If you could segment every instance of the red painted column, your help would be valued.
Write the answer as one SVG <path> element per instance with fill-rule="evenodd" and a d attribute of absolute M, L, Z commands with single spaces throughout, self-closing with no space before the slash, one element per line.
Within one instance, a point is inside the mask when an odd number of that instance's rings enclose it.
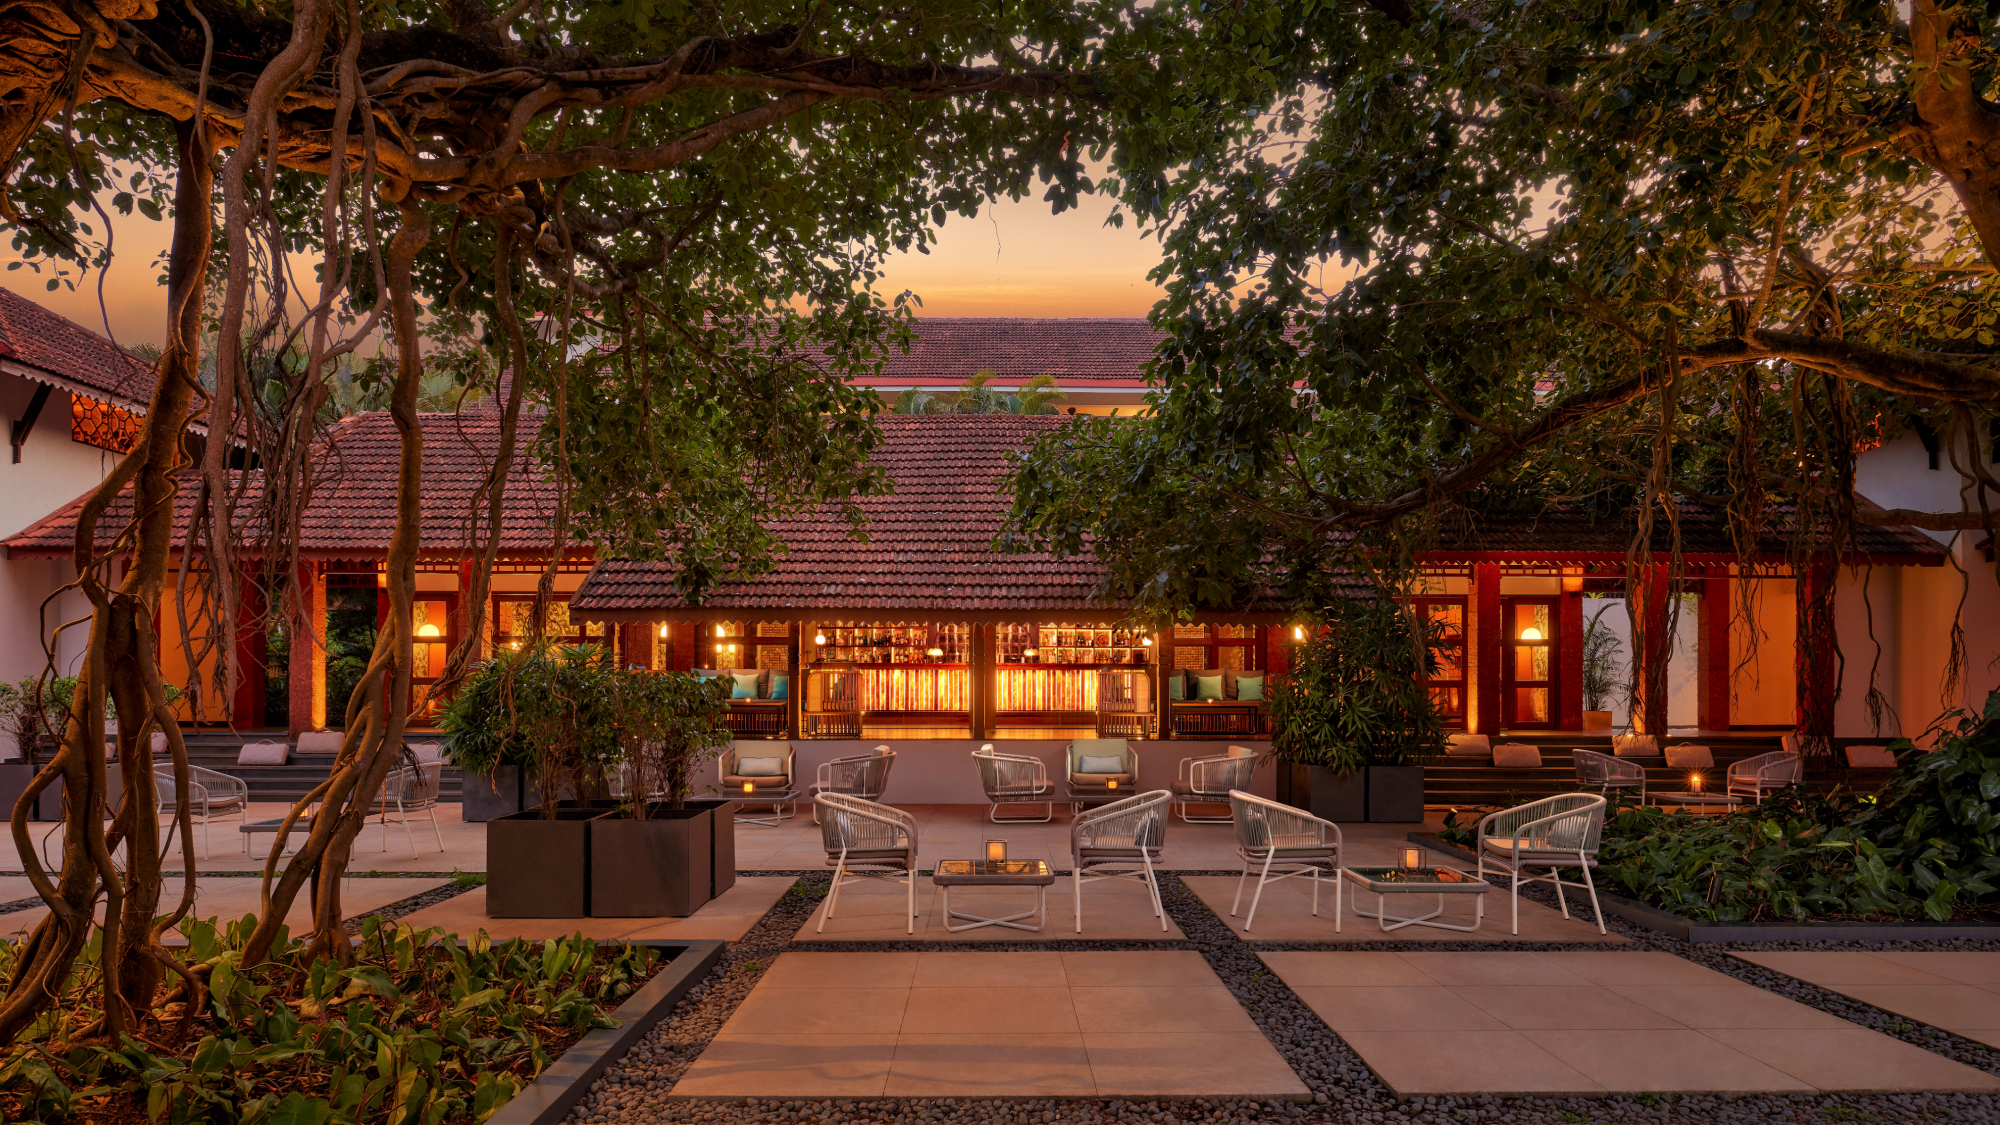
<path fill-rule="evenodd" d="M 236 642 L 238 681 L 233 694 L 231 717 L 232 725 L 238 728 L 255 728 L 264 726 L 268 644 L 264 619 L 266 600 L 258 587 L 246 578 L 242 585 L 241 623 L 238 628 Z"/>
<path fill-rule="evenodd" d="M 1468 732 L 1492 735 L 1499 733 L 1501 725 L 1501 689 L 1503 648 L 1500 597 L 1500 568 L 1498 564 L 1482 563 L 1474 565 L 1470 600 L 1471 606 L 1467 650 Z"/>
<path fill-rule="evenodd" d="M 1564 593 L 1558 605 L 1556 658 L 1558 662 L 1558 728 L 1567 731 L 1580 731 L 1583 725 L 1582 672 L 1582 649 L 1583 627 L 1582 600 L 1580 594 Z"/>
<path fill-rule="evenodd" d="M 670 638 L 673 648 L 673 657 L 672 668 L 676 671 L 690 671 L 696 667 L 697 624 L 689 621 L 677 621 L 671 623 Z"/>
<path fill-rule="evenodd" d="M 1706 731 L 1728 731 L 1731 727 L 1731 674 L 1733 665 L 1731 643 L 1731 581 L 1727 578 L 1703 579 L 1698 615 L 1698 666 L 1699 726 Z"/>
<path fill-rule="evenodd" d="M 1292 634 L 1290 625 L 1275 625 L 1265 627 L 1266 647 L 1266 674 L 1281 675 L 1289 670 L 1289 657 Z"/>
<path fill-rule="evenodd" d="M 1668 715 L 1667 668 L 1672 649 L 1668 628 L 1668 600 L 1671 590 L 1667 564 L 1652 564 L 1642 575 L 1638 590 L 1640 607 L 1635 619 L 1634 656 L 1637 663 L 1635 680 L 1638 688 L 1632 723 L 1635 732 L 1664 736 L 1667 730 Z"/>
<path fill-rule="evenodd" d="M 1830 739 L 1833 734 L 1835 705 L 1839 692 L 1835 676 L 1834 569 L 1830 559 L 1815 557 L 1795 583 L 1797 606 L 1796 682 L 1797 688 L 1797 728 L 1808 754 L 1830 754 Z"/>
<path fill-rule="evenodd" d="M 324 691 L 324 660 L 322 646 L 325 640 L 324 579 L 315 563 L 301 562 L 298 569 L 301 607 L 299 617 L 290 624 L 287 677 L 288 701 L 288 738 L 295 740 L 299 734 L 316 728 L 314 717 L 319 693 Z"/>

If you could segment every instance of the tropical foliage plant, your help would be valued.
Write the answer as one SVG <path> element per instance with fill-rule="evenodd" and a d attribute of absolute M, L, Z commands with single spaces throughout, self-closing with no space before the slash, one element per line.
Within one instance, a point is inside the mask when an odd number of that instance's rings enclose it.
<path fill-rule="evenodd" d="M 1266 690 L 1274 756 L 1281 762 L 1325 767 L 1340 775 L 1351 775 L 1370 765 L 1422 765 L 1443 751 L 1443 725 L 1424 682 L 1436 668 L 1431 624 L 1391 596 L 1377 595 L 1331 601 L 1311 620 L 1308 639 L 1293 649 L 1289 672 L 1274 678 Z"/>
<path fill-rule="evenodd" d="M 1606 600 L 1590 617 L 1584 631 L 1581 650 L 1582 681 L 1581 688 L 1586 710 L 1603 711 L 1620 686 L 1620 656 L 1623 646 L 1616 632 L 1603 621 L 1604 614 L 1617 604 Z"/>
<path fill-rule="evenodd" d="M 1877 796 L 1868 799 L 1843 790 L 1820 796 L 1794 788 L 1724 817 L 1694 817 L 1629 806 L 1608 821 L 1597 874 L 1599 885 L 1688 917 L 1721 921 L 1803 920 L 1830 915 L 1947 920 L 1968 915 L 1989 916 L 2000 903 L 2000 692 L 1988 697 L 1983 716 L 1966 718 L 1928 754 L 1902 739 L 1894 743 L 1901 765 Z"/>
<path fill-rule="evenodd" d="M 153 1025 L 116 1043 L 101 1038 L 101 1014 L 84 982 L 99 969 L 97 945 L 89 947 L 61 991 L 61 1002 L 22 1033 L 0 1061 L 0 1112 L 7 1121 L 145 1120 L 164 1125 L 327 1125 L 362 1122 L 411 1125 L 485 1121 L 587 1030 L 617 1025 L 608 1014 L 656 969 L 656 953 L 640 945 L 605 951 L 588 938 L 494 942 L 482 933 L 463 943 L 445 932 L 364 920 L 352 965 L 305 957 L 305 943 L 285 940 L 267 961 L 247 966 L 241 952 L 255 919 L 226 923 L 190 918 L 181 923 L 190 963 L 206 983 L 191 1000 L 182 991 Z M 0 942 L 0 972 L 14 969 L 20 947 Z"/>

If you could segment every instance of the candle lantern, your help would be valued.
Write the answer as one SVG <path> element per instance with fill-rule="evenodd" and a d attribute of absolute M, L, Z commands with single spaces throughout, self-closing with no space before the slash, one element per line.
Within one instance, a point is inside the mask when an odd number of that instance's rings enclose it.
<path fill-rule="evenodd" d="M 1703 780 L 1702 775 L 1698 772 L 1691 772 L 1688 777 L 1688 782 L 1689 792 L 1701 793 Z"/>
<path fill-rule="evenodd" d="M 1005 862 L 1007 858 L 1007 841 L 1003 839 L 987 839 L 985 843 L 985 857 L 988 862 Z"/>
<path fill-rule="evenodd" d="M 745 796 L 751 795 L 754 791 L 755 787 L 754 782 L 747 781 L 743 783 L 742 791 Z"/>
<path fill-rule="evenodd" d="M 1405 870 L 1413 870 L 1423 867 L 1423 852 L 1420 847 L 1406 846 L 1399 848 L 1399 866 Z"/>
<path fill-rule="evenodd" d="M 1110 790 L 1116 790 L 1118 787 L 1117 779 L 1113 778 L 1107 780 L 1107 788 Z"/>

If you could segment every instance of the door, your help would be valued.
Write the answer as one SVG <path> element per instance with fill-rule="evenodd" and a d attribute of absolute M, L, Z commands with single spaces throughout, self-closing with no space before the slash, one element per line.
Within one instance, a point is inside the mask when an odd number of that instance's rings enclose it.
<path fill-rule="evenodd" d="M 1503 647 L 1502 722 L 1504 728 L 1553 729 L 1558 711 L 1556 696 L 1556 599 L 1506 598 L 1502 600 Z"/>
<path fill-rule="evenodd" d="M 1466 597 L 1428 596 L 1415 599 L 1421 613 L 1432 625 L 1432 653 L 1437 665 L 1426 681 L 1432 703 L 1447 729 L 1462 730 L 1466 724 L 1466 702 L 1464 660 Z"/>

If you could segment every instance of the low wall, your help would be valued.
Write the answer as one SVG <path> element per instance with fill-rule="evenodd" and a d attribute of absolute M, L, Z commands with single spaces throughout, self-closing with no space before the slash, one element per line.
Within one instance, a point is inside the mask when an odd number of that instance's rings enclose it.
<path fill-rule="evenodd" d="M 793 740 L 800 793 L 814 780 L 819 765 L 832 759 L 868 753 L 881 744 L 890 746 L 898 755 L 882 800 L 890 804 L 985 804 L 977 769 L 969 755 L 985 743 L 969 739 L 855 740 Z M 1265 755 L 1270 750 L 1269 740 L 1203 741 L 1133 741 L 1140 760 L 1138 791 L 1170 788 L 1181 758 L 1220 755 L 1231 745 L 1247 746 Z M 1070 740 L 1030 740 L 1000 739 L 992 742 L 1000 753 L 1039 757 L 1045 762 L 1050 780 L 1061 790 L 1064 782 L 1064 752 Z M 1255 771 L 1252 791 L 1261 796 L 1275 796 L 1276 770 L 1266 761 Z M 696 789 L 718 783 L 712 765 Z M 745 746 L 754 747 L 757 740 L 746 740 Z"/>

